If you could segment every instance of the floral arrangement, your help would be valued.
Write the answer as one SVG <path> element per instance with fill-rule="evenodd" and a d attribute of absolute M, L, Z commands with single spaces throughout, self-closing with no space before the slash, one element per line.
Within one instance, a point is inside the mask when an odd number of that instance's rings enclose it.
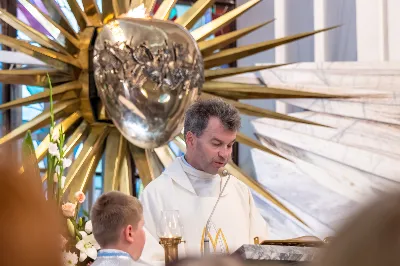
<path fill-rule="evenodd" d="M 92 224 L 87 213 L 85 217 L 78 217 L 78 210 L 86 198 L 85 194 L 81 191 L 76 192 L 74 196 L 75 202 L 63 202 L 63 191 L 66 179 L 63 171 L 71 165 L 72 161 L 66 157 L 64 146 L 65 136 L 61 125 L 55 126 L 53 107 L 52 88 L 50 79 L 48 75 L 50 94 L 50 114 L 51 118 L 50 131 L 50 139 L 47 158 L 47 199 L 52 199 L 57 203 L 63 216 L 66 220 L 65 225 L 67 229 L 66 234 L 60 236 L 61 247 L 63 254 L 64 264 L 69 266 L 80 265 L 87 265 L 92 263 L 97 257 L 97 252 L 100 248 L 92 233 Z M 29 152 L 34 155 L 33 145 L 30 133 L 29 131 L 24 141 L 24 153 Z M 36 156 L 33 156 L 35 162 Z"/>

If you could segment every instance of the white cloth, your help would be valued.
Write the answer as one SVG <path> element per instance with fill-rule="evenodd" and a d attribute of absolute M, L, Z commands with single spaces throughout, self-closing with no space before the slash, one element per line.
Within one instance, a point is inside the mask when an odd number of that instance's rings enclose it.
<path fill-rule="evenodd" d="M 198 256 L 202 254 L 205 225 L 217 200 L 218 195 L 206 196 L 198 196 L 191 182 L 194 178 L 190 179 L 183 169 L 188 170 L 181 158 L 177 158 L 164 172 L 163 174 L 149 184 L 144 190 L 140 198 L 144 209 L 144 218 L 147 235 L 146 244 L 141 259 L 151 264 L 164 260 L 164 250 L 158 243 L 157 229 L 161 216 L 161 210 L 179 210 L 180 220 L 184 228 L 183 238 L 186 242 L 179 245 L 179 257 L 192 256 Z M 239 180 L 232 176 L 222 195 L 210 224 L 210 251 L 217 253 L 231 253 L 244 244 L 254 244 L 254 237 L 259 237 L 261 241 L 267 238 L 268 232 L 267 225 L 255 205 L 249 188 Z M 213 178 L 218 182 L 210 182 L 211 186 L 217 188 L 219 193 L 221 176 L 217 175 Z M 198 187 L 200 194 L 206 194 L 205 190 Z M 225 183 L 228 177 L 222 177 L 222 187 Z M 204 178 L 207 173 L 202 173 Z"/>
<path fill-rule="evenodd" d="M 92 266 L 149 266 L 146 263 L 138 261 L 134 261 L 132 257 L 127 253 L 123 251 L 115 249 L 103 249 L 98 252 L 98 254 L 97 259 L 93 262 Z"/>
<path fill-rule="evenodd" d="M 181 164 L 182 168 L 188 177 L 194 189 L 197 196 L 202 197 L 218 197 L 221 189 L 221 179 L 218 174 L 214 175 L 198 170 L 193 167 L 186 161 L 184 157 L 181 157 L 183 164 Z"/>

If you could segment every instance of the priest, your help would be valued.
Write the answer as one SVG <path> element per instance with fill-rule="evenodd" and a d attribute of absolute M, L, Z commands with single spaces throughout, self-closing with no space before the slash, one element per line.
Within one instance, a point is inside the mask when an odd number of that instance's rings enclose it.
<path fill-rule="evenodd" d="M 219 99 L 211 99 L 204 101 L 198 101 L 191 105 L 186 112 L 184 124 L 184 133 L 187 151 L 184 156 L 176 158 L 166 170 L 145 188 L 141 196 L 141 200 L 144 210 L 144 216 L 145 226 L 148 233 L 142 259 L 153 263 L 157 260 L 164 261 L 164 250 L 158 243 L 159 236 L 157 230 L 160 223 L 162 211 L 173 210 L 179 211 L 179 218 L 182 225 L 182 237 L 186 242 L 179 245 L 179 257 L 192 256 L 198 256 L 204 253 L 204 246 L 208 246 L 211 253 L 226 254 L 231 253 L 244 244 L 253 244 L 256 236 L 262 241 L 267 237 L 267 225 L 256 207 L 251 193 L 248 187 L 229 173 L 225 176 L 218 174 L 231 158 L 232 151 L 241 122 L 240 114 L 235 107 Z M 220 194 L 220 199 L 206 229 L 207 222 Z M 209 239 L 209 244 L 204 245 L 204 238 Z"/>

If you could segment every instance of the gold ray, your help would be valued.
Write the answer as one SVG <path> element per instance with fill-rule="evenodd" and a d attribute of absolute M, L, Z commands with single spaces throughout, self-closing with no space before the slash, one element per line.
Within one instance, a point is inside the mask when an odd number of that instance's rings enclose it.
<path fill-rule="evenodd" d="M 151 166 L 150 170 L 151 174 L 153 177 L 153 179 L 156 178 L 161 175 L 162 172 L 164 167 L 163 166 L 157 155 L 154 150 L 152 150 L 146 149 L 146 157 L 149 164 Z"/>
<path fill-rule="evenodd" d="M 84 191 L 83 189 L 87 183 L 88 179 L 87 173 L 93 173 L 94 169 L 92 169 L 93 165 L 95 168 L 94 164 L 99 160 L 103 151 L 102 147 L 103 148 L 109 129 L 108 125 L 104 125 L 100 125 L 92 126 L 91 132 L 88 137 L 84 143 L 81 151 L 76 159 L 72 164 L 68 171 L 66 178 L 65 185 L 63 192 L 64 194 L 69 188 L 70 192 L 69 195 L 73 195 L 76 191 Z"/>
<path fill-rule="evenodd" d="M 251 0 L 246 3 L 240 6 L 212 21 L 206 24 L 191 32 L 191 34 L 196 41 L 202 41 L 217 31 L 221 28 L 235 20 L 236 18 L 249 9 L 260 2 L 262 0 Z"/>
<path fill-rule="evenodd" d="M 162 166 L 155 153 L 149 150 L 146 150 L 130 144 L 130 151 L 133 158 L 140 177 L 144 186 L 147 186 L 152 180 L 156 178 L 161 174 L 162 170 Z"/>
<path fill-rule="evenodd" d="M 65 157 L 69 157 L 75 148 L 77 146 L 83 141 L 87 138 L 87 134 L 89 127 L 88 123 L 86 121 L 82 121 L 82 122 L 79 126 L 74 132 L 68 139 L 64 147 L 65 147 Z M 43 175 L 42 180 L 43 183 L 47 178 L 47 172 Z"/>
<path fill-rule="evenodd" d="M 46 102 L 49 100 L 50 92 L 49 90 L 45 90 L 44 92 L 38 93 L 28 97 L 22 98 L 17 99 L 0 105 L 0 111 L 3 111 L 12 108 L 31 104 L 39 102 Z M 81 89 L 81 84 L 76 81 L 72 81 L 74 82 L 67 83 L 54 87 L 53 92 L 53 96 L 55 101 L 62 100 L 62 99 L 67 100 L 67 99 L 63 97 L 65 93 L 70 91 L 79 90 Z M 76 96 L 71 98 L 77 98 L 77 94 L 74 95 Z"/>
<path fill-rule="evenodd" d="M 133 195 L 133 188 L 132 179 L 133 175 L 132 174 L 132 170 L 130 166 L 130 158 L 126 152 L 123 158 L 122 165 L 120 171 L 120 175 L 121 179 L 120 182 L 119 191 L 128 195 Z"/>
<path fill-rule="evenodd" d="M 183 135 L 181 134 L 177 136 L 173 139 L 173 141 L 183 153 L 186 153 L 186 146 Z"/>
<path fill-rule="evenodd" d="M 302 91 L 285 89 L 279 88 L 275 88 L 261 85 L 240 83 L 227 82 L 213 81 L 209 81 L 204 83 L 202 91 L 229 98 L 232 93 L 241 95 L 244 97 L 241 99 L 246 99 L 250 96 L 260 98 L 270 99 L 289 98 L 322 98 L 343 97 L 347 97 L 342 95 L 335 95 Z"/>
<path fill-rule="evenodd" d="M 177 18 L 174 22 L 188 29 L 191 29 L 195 23 L 199 20 L 206 10 L 212 6 L 214 4 L 215 0 L 198 0 L 192 5 L 190 9 L 185 12 L 182 16 Z"/>
<path fill-rule="evenodd" d="M 29 11 L 32 16 L 34 16 L 39 23 L 61 44 L 65 36 L 66 45 L 68 53 L 75 54 L 78 50 L 79 45 L 79 41 L 72 35 L 62 27 L 52 20 L 49 16 L 44 13 L 36 6 L 26 0 L 19 0 L 19 2 Z M 54 31 L 58 31 L 58 33 Z"/>
<path fill-rule="evenodd" d="M 43 13 L 42 14 L 43 16 L 48 19 L 50 23 L 51 23 L 58 29 L 59 29 L 62 35 L 65 36 L 66 45 L 67 51 L 70 53 L 68 54 L 74 55 L 79 52 L 79 39 L 75 38 L 75 36 L 74 36 L 64 29 L 61 25 L 54 21 L 47 15 Z"/>
<path fill-rule="evenodd" d="M 74 182 L 70 186 L 68 197 L 69 201 L 73 203 L 75 196 L 74 196 L 77 191 L 86 191 L 88 185 L 92 179 L 95 173 L 98 164 L 101 159 L 104 148 L 104 138 L 103 143 L 99 142 L 93 148 L 91 155 L 85 163 L 85 165 L 74 179 Z"/>
<path fill-rule="evenodd" d="M 129 0 L 117 0 L 118 4 L 117 7 L 118 5 L 118 10 L 114 10 L 117 14 L 118 16 L 126 13 L 129 11 L 129 4 L 130 6 Z M 119 11 L 117 12 L 116 11 Z"/>
<path fill-rule="evenodd" d="M 86 139 L 88 131 L 89 131 L 89 125 L 86 121 L 82 121 L 82 123 L 77 127 L 72 135 L 68 137 L 67 141 L 65 144 L 65 156 L 67 157 L 72 153 L 76 146 L 77 146 L 83 141 Z"/>
<path fill-rule="evenodd" d="M 166 167 L 171 164 L 176 157 L 172 150 L 171 149 L 168 145 L 164 145 L 162 146 L 154 149 L 154 150 L 159 159 L 163 165 L 165 167 Z"/>
<path fill-rule="evenodd" d="M 0 146 L 10 141 L 17 139 L 21 137 L 29 130 L 32 132 L 49 124 L 50 122 L 50 110 L 46 110 L 31 120 L 15 129 L 0 139 Z M 68 110 L 72 105 L 76 110 L 79 100 L 70 100 L 68 101 L 62 102 L 54 104 L 54 114 L 59 114 L 62 116 L 68 116 Z"/>
<path fill-rule="evenodd" d="M 79 112 L 74 112 L 73 114 L 68 117 L 60 123 L 55 126 L 55 130 L 58 131 L 60 130 L 60 127 L 62 127 L 63 131 L 66 132 L 77 122 L 81 120 L 82 116 Z M 47 153 L 50 142 L 50 134 L 48 134 L 42 141 L 36 149 L 35 151 L 37 160 L 39 161 L 43 160 Z"/>
<path fill-rule="evenodd" d="M 79 39 L 77 34 L 74 30 L 69 21 L 61 10 L 59 6 L 55 1 L 56 0 L 42 0 L 42 2 L 46 8 L 49 13 L 52 20 L 71 35 L 76 38 Z"/>
<path fill-rule="evenodd" d="M 90 44 L 93 37 L 95 31 L 95 27 L 88 27 L 83 31 L 79 33 L 80 39 L 80 52 L 78 56 L 78 61 L 80 62 L 81 68 L 81 69 L 86 70 L 89 68 L 89 62 L 88 58 L 91 56 L 89 50 Z"/>
<path fill-rule="evenodd" d="M 229 103 L 233 105 L 243 114 L 260 117 L 264 117 L 282 120 L 302 123 L 306 124 L 322 126 L 327 127 L 325 126 L 320 124 L 290 116 L 282 114 L 261 108 L 236 101 L 206 93 L 202 93 L 200 97 L 204 99 L 208 99 L 211 98 L 216 97 L 220 98 Z"/>
<path fill-rule="evenodd" d="M 157 0 L 144 0 L 146 10 L 147 14 L 151 14 L 152 10 L 153 11 L 155 4 Z"/>
<path fill-rule="evenodd" d="M 105 24 L 106 24 L 112 20 L 116 17 L 118 17 L 120 13 L 118 4 L 117 0 L 109 0 L 107 1 L 102 1 L 102 23 Z"/>
<path fill-rule="evenodd" d="M 27 25 L 11 14 L 9 13 L 5 10 L 0 8 L 0 19 L 1 19 L 16 30 L 19 30 L 25 34 L 34 41 L 45 47 L 52 48 L 61 52 L 67 55 L 68 55 L 68 52 L 63 46 L 56 42 L 50 39 L 45 35 L 41 33 L 33 28 Z"/>
<path fill-rule="evenodd" d="M 74 16 L 77 21 L 81 33 L 87 26 L 91 26 L 89 23 L 87 18 L 85 14 L 76 1 L 77 0 L 67 0 L 68 4 L 69 5 Z"/>
<path fill-rule="evenodd" d="M 240 143 L 263 151 L 269 153 L 273 155 L 284 159 L 289 160 L 283 156 L 266 147 L 254 140 L 242 133 L 238 132 L 236 138 L 236 140 Z"/>
<path fill-rule="evenodd" d="M 287 64 L 269 64 L 271 65 L 257 66 L 242 67 L 222 68 L 218 69 L 206 70 L 204 72 L 206 80 L 210 80 L 220 78 L 246 73 L 250 72 L 254 72 L 267 69 L 281 67 L 279 66 L 289 65 Z"/>
<path fill-rule="evenodd" d="M 102 25 L 100 12 L 96 3 L 95 0 L 82 0 L 82 2 L 87 19 L 90 25 L 93 26 L 98 27 Z M 107 0 L 104 2 L 112 2 L 112 0 Z"/>
<path fill-rule="evenodd" d="M 154 18 L 162 20 L 168 20 L 169 16 L 171 11 L 175 5 L 177 1 L 178 0 L 163 0 L 161 4 L 157 11 L 154 15 Z"/>
<path fill-rule="evenodd" d="M 47 72 L 50 77 L 53 84 L 57 84 L 73 80 L 73 78 L 57 70 L 53 69 L 15 69 L 13 70 L 0 70 L 0 82 L 7 84 L 22 84 L 36 86 L 48 86 Z"/>
<path fill-rule="evenodd" d="M 258 29 L 263 26 L 268 24 L 274 21 L 274 19 L 260 24 L 257 24 L 253 26 L 247 27 L 243 29 L 230 32 L 216 37 L 210 40 L 208 40 L 202 41 L 198 43 L 199 48 L 203 56 L 206 56 L 211 54 L 216 50 L 223 48 L 231 43 L 232 43 L 242 37 Z"/>
<path fill-rule="evenodd" d="M 206 68 L 210 68 L 221 65 L 231 63 L 241 58 L 249 56 L 275 47 L 281 45 L 297 40 L 325 31 L 336 28 L 336 26 L 319 30 L 297 34 L 281 38 L 253 44 L 235 48 L 226 49 L 219 52 L 211 55 L 204 58 L 204 63 Z"/>
<path fill-rule="evenodd" d="M 17 51 L 24 53 L 33 57 L 59 70 L 66 72 L 72 72 L 70 65 L 74 65 L 79 67 L 79 62 L 75 58 L 56 52 L 52 50 L 32 45 L 23 41 L 12 38 L 5 35 L 0 34 L 0 43 L 16 50 Z"/>
<path fill-rule="evenodd" d="M 225 169 L 231 174 L 237 178 L 248 186 L 261 196 L 265 198 L 281 209 L 285 211 L 288 214 L 307 226 L 307 224 L 303 221 L 301 219 L 285 206 L 281 203 L 272 195 L 262 187 L 262 185 L 252 178 L 244 174 L 238 166 L 236 166 L 232 161 L 225 166 Z"/>
<path fill-rule="evenodd" d="M 126 140 L 115 127 L 110 132 L 107 138 L 105 154 L 105 160 L 104 183 L 104 192 L 108 192 L 110 191 L 117 190 L 120 184 L 120 181 L 124 178 L 123 176 L 126 172 L 121 171 L 123 166 L 124 157 L 126 156 L 126 150 L 127 144 Z"/>
<path fill-rule="evenodd" d="M 129 10 L 131 10 L 137 7 L 143 3 L 144 3 L 144 0 L 131 0 L 130 6 Z"/>

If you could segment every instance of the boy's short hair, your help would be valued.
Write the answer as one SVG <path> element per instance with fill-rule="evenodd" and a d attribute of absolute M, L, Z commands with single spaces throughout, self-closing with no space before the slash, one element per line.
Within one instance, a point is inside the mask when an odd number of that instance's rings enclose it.
<path fill-rule="evenodd" d="M 113 191 L 104 194 L 99 197 L 91 209 L 91 218 L 94 237 L 102 248 L 108 245 L 116 244 L 119 239 L 121 229 L 130 224 L 136 229 L 140 220 L 142 219 L 143 213 L 143 209 L 141 203 L 136 198 L 117 191 Z"/>

